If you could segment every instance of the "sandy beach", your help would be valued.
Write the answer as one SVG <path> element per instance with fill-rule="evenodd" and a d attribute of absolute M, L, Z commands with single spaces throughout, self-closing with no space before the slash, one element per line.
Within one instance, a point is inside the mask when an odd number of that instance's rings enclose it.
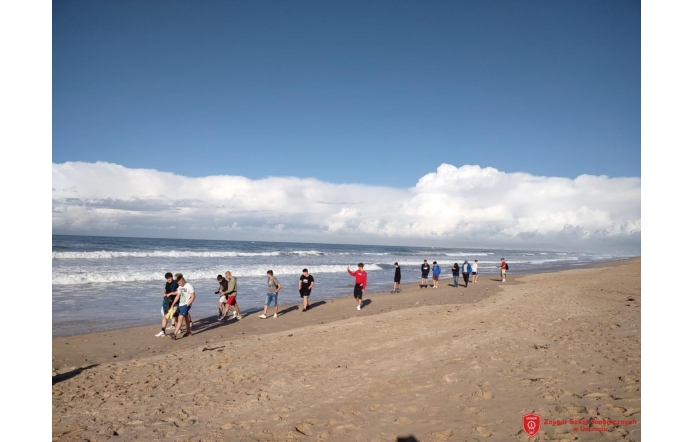
<path fill-rule="evenodd" d="M 327 440 L 394 441 L 400 437 L 418 441 L 545 440 L 641 440 L 640 349 L 641 281 L 640 258 L 582 269 L 518 276 L 510 272 L 508 284 L 488 275 L 467 288 L 452 288 L 450 280 L 441 281 L 439 289 L 420 289 L 415 285 L 405 286 L 402 294 L 365 294 L 365 309 L 356 312 L 354 300 L 347 297 L 322 302 L 304 314 L 297 307 L 300 300 L 295 290 L 285 296 L 296 298 L 297 304 L 282 307 L 280 318 L 261 320 L 254 313 L 239 321 L 217 322 L 215 312 L 194 311 L 193 337 L 176 340 L 153 337 L 159 328 L 155 317 L 151 326 L 53 339 L 53 440 L 182 440 L 322 441 Z M 531 439 L 522 428 L 522 415 L 530 413 L 541 415 L 541 430 Z"/>

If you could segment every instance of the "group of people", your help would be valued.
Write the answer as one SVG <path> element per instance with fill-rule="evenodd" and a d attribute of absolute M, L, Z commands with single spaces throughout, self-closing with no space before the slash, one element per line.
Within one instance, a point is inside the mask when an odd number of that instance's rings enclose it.
<path fill-rule="evenodd" d="M 186 281 L 182 274 L 178 273 L 174 276 L 169 272 L 165 274 L 166 283 L 162 303 L 162 330 L 155 336 L 159 337 L 166 336 L 167 320 L 171 320 L 171 324 L 169 328 L 176 328 L 170 338 L 177 339 L 178 334 L 182 332 L 181 328 L 184 321 L 186 325 L 186 332 L 183 336 L 192 336 L 190 310 L 195 299 L 195 291 L 192 285 Z"/>
<path fill-rule="evenodd" d="M 195 299 L 195 291 L 192 285 L 186 281 L 182 274 L 165 273 L 166 283 L 162 303 L 162 328 L 157 337 L 166 336 L 166 328 L 175 328 L 170 338 L 175 339 L 182 332 L 182 326 L 185 321 L 186 329 L 184 337 L 192 335 L 190 310 Z M 237 299 L 237 280 L 228 270 L 224 276 L 218 274 L 217 279 L 220 288 L 214 293 L 219 295 L 218 307 L 219 315 L 218 321 L 225 321 L 230 311 L 232 319 L 241 319 L 242 315 Z M 263 312 L 259 317 L 263 319 L 267 319 L 269 307 L 274 306 L 273 318 L 278 318 L 278 295 L 283 286 L 274 275 L 272 269 L 266 272 L 267 280 L 267 292 Z M 455 288 L 459 286 L 459 277 L 463 274 L 464 286 L 478 282 L 479 267 L 478 260 L 474 260 L 472 264 L 465 260 L 461 267 L 456 262 L 451 269 Z M 355 278 L 354 297 L 357 303 L 356 309 L 360 311 L 363 306 L 362 298 L 367 286 L 367 275 L 363 263 L 359 263 L 357 271 L 352 271 L 348 265 L 347 272 Z M 313 276 L 304 268 L 298 282 L 298 290 L 303 303 L 302 312 L 310 310 L 309 297 L 315 283 Z M 426 258 L 421 266 L 421 275 L 420 288 L 429 288 L 429 273 L 432 273 L 433 288 L 438 288 L 439 277 L 442 269 L 435 260 L 431 268 Z M 400 293 L 401 273 L 400 265 L 396 261 L 394 280 L 392 293 Z M 504 258 L 501 258 L 500 272 L 502 282 L 506 282 L 506 272 L 509 268 Z M 167 327 L 168 319 L 172 324 Z"/>
<path fill-rule="evenodd" d="M 454 287 L 459 287 L 459 277 L 463 274 L 464 282 L 464 287 L 467 287 L 469 282 L 469 277 L 471 283 L 477 283 L 479 267 L 478 260 L 476 260 L 471 264 L 466 260 L 460 268 L 458 263 L 455 263 L 451 269 L 453 278 Z M 426 259 L 421 266 L 421 277 L 420 288 L 429 288 L 429 273 L 432 272 L 432 288 L 438 288 L 439 278 L 441 274 L 441 268 L 435 260 L 431 268 Z"/>
<path fill-rule="evenodd" d="M 459 279 L 462 275 L 464 282 L 463 286 L 467 287 L 469 283 L 477 283 L 479 274 L 479 264 L 477 259 L 471 264 L 466 259 L 460 268 L 456 262 L 451 269 L 453 278 L 454 287 L 459 287 Z M 436 260 L 430 268 L 426 258 L 421 266 L 421 277 L 420 288 L 429 288 L 429 273 L 432 272 L 432 288 L 438 288 L 439 277 L 441 274 L 441 269 Z M 501 264 L 497 266 L 500 270 L 501 282 L 506 282 L 506 273 L 509 267 L 504 258 L 500 258 Z M 400 290 L 400 269 L 395 262 L 396 269 L 396 273 L 394 281 L 398 281 L 399 292 Z M 394 289 L 393 294 L 396 289 L 396 282 L 394 282 Z"/>
<path fill-rule="evenodd" d="M 165 275 L 166 282 L 163 296 L 161 310 L 162 318 L 161 331 L 154 336 L 159 337 L 166 336 L 166 330 L 174 327 L 174 332 L 169 336 L 173 339 L 177 339 L 178 334 L 183 333 L 182 326 L 185 320 L 186 330 L 184 337 L 192 336 L 190 311 L 195 298 L 195 291 L 192 285 L 186 281 L 182 274 L 173 275 L 168 271 Z M 237 280 L 228 270 L 224 276 L 218 274 L 217 279 L 220 288 L 214 293 L 219 295 L 218 308 L 219 314 L 218 321 L 227 321 L 227 316 L 231 311 L 231 319 L 239 319 L 243 318 L 237 299 Z M 259 317 L 264 319 L 268 317 L 268 308 L 274 306 L 273 318 L 278 318 L 278 293 L 283 287 L 274 275 L 272 270 L 267 270 L 267 284 L 268 288 L 263 312 Z M 314 286 L 314 277 L 308 273 L 308 269 L 303 269 L 298 284 L 299 293 L 303 300 L 303 312 L 309 311 L 310 307 L 308 302 L 311 291 Z M 170 326 L 166 326 L 170 320 Z"/>

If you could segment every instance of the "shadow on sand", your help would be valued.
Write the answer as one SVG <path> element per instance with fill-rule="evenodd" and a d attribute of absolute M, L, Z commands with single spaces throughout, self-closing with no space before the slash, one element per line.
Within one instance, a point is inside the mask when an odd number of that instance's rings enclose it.
<path fill-rule="evenodd" d="M 56 384 L 72 378 L 78 375 L 83 371 L 93 368 L 100 364 L 92 364 L 87 366 L 74 369 L 74 370 L 57 375 L 52 377 L 52 384 L 54 385 Z"/>

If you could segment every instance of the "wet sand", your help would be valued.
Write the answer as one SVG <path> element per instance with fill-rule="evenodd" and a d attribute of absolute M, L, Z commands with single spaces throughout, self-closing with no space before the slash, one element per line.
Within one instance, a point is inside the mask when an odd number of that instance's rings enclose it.
<path fill-rule="evenodd" d="M 53 339 L 53 440 L 347 440 L 384 441 L 412 435 L 422 440 L 640 440 L 640 258 L 627 261 L 583 269 L 523 276 L 509 275 L 510 282 L 503 284 L 487 275 L 476 285 L 455 289 L 442 280 L 439 289 L 420 289 L 409 284 L 401 294 L 365 294 L 366 307 L 358 312 L 351 298 L 332 299 L 303 314 L 296 306 L 285 306 L 280 318 L 263 320 L 252 314 L 239 321 L 220 323 L 212 317 L 196 319 L 193 337 L 176 340 L 155 337 L 158 325 Z M 637 422 L 605 425 L 605 431 L 585 431 L 588 425 L 545 424 L 533 439 L 521 430 L 521 415 L 533 412 L 555 421 L 598 418 Z"/>

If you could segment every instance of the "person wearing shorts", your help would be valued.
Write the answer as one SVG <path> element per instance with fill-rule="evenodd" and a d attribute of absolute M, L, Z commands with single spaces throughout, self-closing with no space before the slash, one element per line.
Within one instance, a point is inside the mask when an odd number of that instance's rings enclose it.
<path fill-rule="evenodd" d="M 428 280 L 430 269 L 430 267 L 426 259 L 425 259 L 423 264 L 421 266 L 421 281 L 420 288 L 427 288 L 428 286 Z"/>
<path fill-rule="evenodd" d="M 275 310 L 273 318 L 278 318 L 278 293 L 282 287 L 279 281 L 273 276 L 273 271 L 268 269 L 267 274 L 267 279 L 268 289 L 265 302 L 263 314 L 259 315 L 260 318 L 265 319 L 267 318 L 266 314 L 271 303 L 274 303 Z"/>
<path fill-rule="evenodd" d="M 226 320 L 227 314 L 234 306 L 235 311 L 232 311 L 232 319 L 241 319 L 242 317 L 239 306 L 237 302 L 237 279 L 233 277 L 230 271 L 226 271 L 225 274 L 225 278 L 227 282 L 227 290 L 223 291 L 226 297 L 225 309 L 224 314 L 221 320 Z"/>
<path fill-rule="evenodd" d="M 177 280 L 178 288 L 176 297 L 173 303 L 179 303 L 178 310 L 179 315 L 175 331 L 171 337 L 175 340 L 181 328 L 184 318 L 186 323 L 187 331 L 184 335 L 184 337 L 192 336 L 191 327 L 190 310 L 195 298 L 195 291 L 192 285 L 186 281 L 182 275 L 178 274 Z"/>
<path fill-rule="evenodd" d="M 365 265 L 362 263 L 358 263 L 358 270 L 353 273 L 348 265 L 347 271 L 351 276 L 355 277 L 354 297 L 357 302 L 357 310 L 361 310 L 362 304 L 362 297 L 367 285 L 367 273 L 363 269 Z"/>
<path fill-rule="evenodd" d="M 394 280 L 392 293 L 400 293 L 401 274 L 401 270 L 397 261 L 394 263 L 395 269 Z"/>
<path fill-rule="evenodd" d="M 474 262 L 471 267 L 472 273 L 471 271 L 472 281 L 470 282 L 474 283 L 477 283 L 479 267 L 478 262 L 478 260 L 474 260 Z"/>
<path fill-rule="evenodd" d="M 311 291 L 314 285 L 314 280 L 313 276 L 309 274 L 308 269 L 302 269 L 302 274 L 299 279 L 298 286 L 299 292 L 301 297 L 303 301 L 303 307 L 302 312 L 305 312 L 310 309 L 308 302 Z"/>
<path fill-rule="evenodd" d="M 499 266 L 501 273 L 501 282 L 506 282 L 506 273 L 508 269 L 508 266 L 504 258 L 501 258 L 501 265 Z"/>
<path fill-rule="evenodd" d="M 178 284 L 174 281 L 173 276 L 169 271 L 165 275 L 166 282 L 162 300 L 161 313 L 162 314 L 161 331 L 155 337 L 161 337 L 166 335 L 165 331 L 167 327 L 167 320 L 166 316 L 172 305 L 177 293 Z M 173 318 L 171 318 L 171 325 L 167 328 L 173 328 L 179 314 L 176 311 Z"/>
<path fill-rule="evenodd" d="M 433 279 L 433 288 L 438 288 L 438 284 L 440 273 L 441 275 L 441 269 L 439 265 L 438 265 L 436 260 L 435 262 L 434 260 L 432 269 Z"/>

